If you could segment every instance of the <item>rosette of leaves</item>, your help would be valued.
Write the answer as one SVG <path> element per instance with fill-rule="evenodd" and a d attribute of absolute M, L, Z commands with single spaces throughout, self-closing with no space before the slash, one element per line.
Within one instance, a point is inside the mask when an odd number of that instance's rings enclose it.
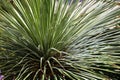
<path fill-rule="evenodd" d="M 107 2 L 100 0 L 101 1 L 89 0 L 85 0 L 79 3 L 79 0 L 68 2 L 68 0 L 13 0 L 14 2 L 13 4 L 9 3 L 9 10 L 0 9 L 0 16 L 2 17 L 0 20 L 0 25 L 3 31 L 1 39 L 4 43 L 0 46 L 6 49 L 4 54 L 1 56 L 1 60 L 5 63 L 1 63 L 0 68 L 3 72 L 5 76 L 5 80 L 12 80 L 13 78 L 16 80 L 84 80 L 109 79 L 109 77 L 104 73 L 108 73 L 120 75 L 120 57 L 119 59 L 120 51 L 120 30 L 118 29 L 113 30 L 109 30 L 109 28 L 115 25 L 120 21 L 119 18 L 115 18 L 120 14 L 120 10 L 119 6 L 115 6 L 114 2 Z"/>

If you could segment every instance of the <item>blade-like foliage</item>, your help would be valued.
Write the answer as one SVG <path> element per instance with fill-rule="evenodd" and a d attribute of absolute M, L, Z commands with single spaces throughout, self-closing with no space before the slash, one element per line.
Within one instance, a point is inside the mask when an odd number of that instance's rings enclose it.
<path fill-rule="evenodd" d="M 62 0 L 13 0 L 13 3 L 8 2 L 9 9 L 6 9 L 1 6 L 0 11 L 0 26 L 3 32 L 0 38 L 2 42 L 1 46 L 4 53 L 1 53 L 0 61 L 0 69 L 2 69 L 6 80 L 12 80 L 13 78 L 16 80 L 84 80 L 109 79 L 108 75 L 105 74 L 108 73 L 120 75 L 120 63 L 119 65 L 120 59 L 119 57 L 120 53 L 120 29 L 109 30 L 109 28 L 116 25 L 120 20 L 120 19 L 116 17 L 120 14 L 120 7 L 115 5 L 113 2 L 107 2 L 100 0 L 101 1 L 93 0 L 86 0 L 79 2 L 78 0 L 74 1 Z"/>

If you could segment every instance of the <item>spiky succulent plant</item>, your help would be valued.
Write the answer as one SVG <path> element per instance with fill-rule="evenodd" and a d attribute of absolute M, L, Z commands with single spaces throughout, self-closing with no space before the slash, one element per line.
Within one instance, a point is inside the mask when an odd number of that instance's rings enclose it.
<path fill-rule="evenodd" d="M 110 78 L 104 73 L 111 73 L 120 75 L 120 56 L 119 58 L 120 52 L 120 29 L 109 30 L 110 27 L 115 26 L 120 19 L 116 17 L 120 14 L 120 7 L 115 5 L 113 2 L 107 2 L 100 0 L 84 0 L 81 2 L 77 0 L 74 2 L 68 2 L 68 0 L 13 0 L 12 4 L 8 2 L 7 6 L 10 6 L 7 10 L 2 7 L 0 9 L 0 26 L 2 29 L 2 34 L 0 38 L 2 42 L 1 46 L 5 53 L 1 53 L 0 69 L 2 69 L 6 80 L 12 80 L 13 78 L 16 80 L 101 80 L 105 80 Z"/>

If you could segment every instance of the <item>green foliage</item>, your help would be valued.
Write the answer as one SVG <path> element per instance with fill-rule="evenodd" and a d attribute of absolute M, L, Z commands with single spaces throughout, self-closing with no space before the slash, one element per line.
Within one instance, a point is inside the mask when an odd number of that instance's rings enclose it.
<path fill-rule="evenodd" d="M 85 0 L 82 2 L 77 1 L 73 3 L 68 3 L 68 0 L 14 0 L 14 4 L 9 3 L 9 10 L 6 10 L 1 7 L 0 10 L 0 16 L 2 17 L 0 20 L 0 25 L 3 31 L 1 39 L 4 43 L 0 45 L 4 50 L 5 48 L 5 53 L 1 55 L 0 59 L 2 60 L 2 64 L 0 61 L 0 68 L 3 72 L 5 76 L 6 80 L 12 80 L 13 77 L 16 80 L 87 80 L 85 79 L 91 80 L 100 79 L 102 80 L 110 78 L 103 72 L 106 72 L 120 75 L 120 57 L 119 59 L 120 51 L 120 29 L 111 30 L 107 30 L 112 26 L 116 25 L 120 19 L 115 19 L 120 13 L 120 7 L 116 6 L 111 2 L 107 2 L 91 0 Z"/>

